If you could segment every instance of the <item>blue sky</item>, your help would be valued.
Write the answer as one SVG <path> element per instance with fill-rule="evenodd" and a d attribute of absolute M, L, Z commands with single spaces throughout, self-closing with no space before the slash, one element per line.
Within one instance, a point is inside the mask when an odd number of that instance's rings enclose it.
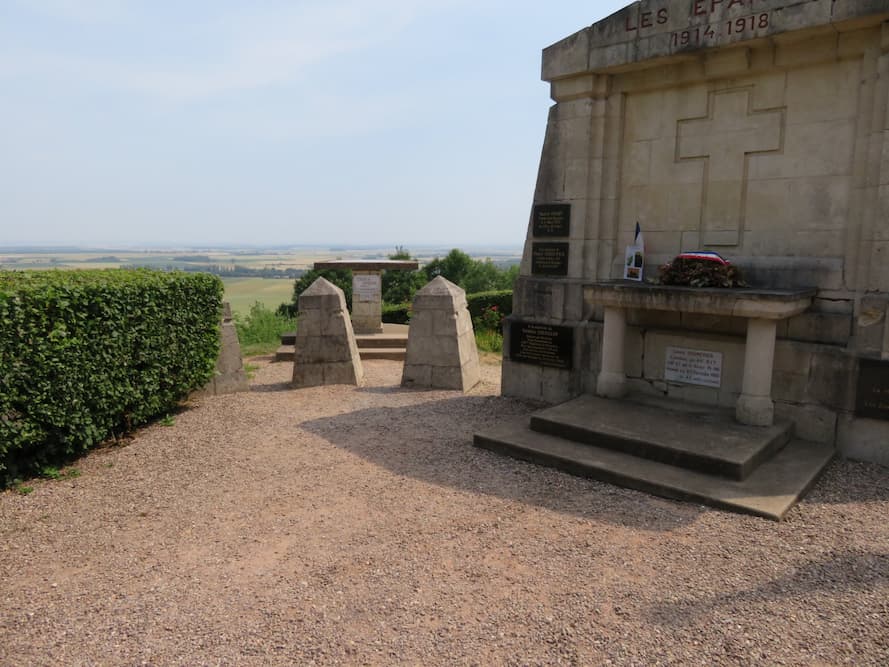
<path fill-rule="evenodd" d="M 547 85 L 539 80 L 541 49 L 628 4 L 621 1 L 394 0 L 256 1 L 0 0 L 0 244 L 159 245 L 287 244 L 446 245 L 522 244 L 550 102 Z"/>

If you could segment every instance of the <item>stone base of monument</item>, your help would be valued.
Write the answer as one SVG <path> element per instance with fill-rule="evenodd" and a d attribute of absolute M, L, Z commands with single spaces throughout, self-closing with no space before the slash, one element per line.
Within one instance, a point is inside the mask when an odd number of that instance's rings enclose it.
<path fill-rule="evenodd" d="M 384 323 L 382 333 L 376 334 L 354 334 L 361 360 L 378 359 L 385 359 L 401 361 L 405 360 L 409 325 Z M 296 332 L 290 332 L 281 335 L 281 345 L 276 351 L 274 361 L 294 361 Z"/>
<path fill-rule="evenodd" d="M 566 403 L 545 409 L 519 420 L 506 422 L 476 434 L 474 440 L 476 446 L 549 467 L 670 498 L 697 502 L 715 507 L 780 520 L 808 490 L 836 453 L 832 445 L 815 443 L 792 438 L 793 425 L 783 421 L 766 428 L 737 424 L 732 410 L 636 395 L 616 400 L 585 395 Z"/>

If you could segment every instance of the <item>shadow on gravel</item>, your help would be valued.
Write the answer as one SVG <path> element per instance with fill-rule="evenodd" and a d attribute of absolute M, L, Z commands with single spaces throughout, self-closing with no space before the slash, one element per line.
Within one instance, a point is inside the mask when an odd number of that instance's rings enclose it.
<path fill-rule="evenodd" d="M 859 462 L 836 457 L 804 500 L 809 503 L 840 504 L 862 502 L 889 502 L 889 468 L 877 464 Z"/>
<path fill-rule="evenodd" d="M 682 601 L 655 606 L 649 613 L 653 622 L 673 626 L 687 626 L 694 625 L 703 618 L 711 618 L 725 608 L 734 609 L 781 600 L 791 597 L 801 597 L 807 600 L 817 600 L 820 593 L 835 595 L 843 592 L 872 591 L 889 586 L 889 554 L 870 552 L 851 551 L 828 554 L 824 557 L 797 566 L 788 574 L 747 590 L 718 594 L 689 601 Z"/>
<path fill-rule="evenodd" d="M 651 531 L 666 531 L 694 521 L 705 509 L 694 504 L 674 502 L 508 458 L 474 447 L 472 443 L 474 432 L 500 420 L 528 414 L 535 409 L 520 401 L 494 396 L 463 396 L 401 407 L 369 408 L 342 415 L 303 422 L 301 428 L 396 474 L 443 486 L 517 501 L 585 518 Z M 368 388 L 380 393 L 417 392 L 393 387 Z"/>
<path fill-rule="evenodd" d="M 250 386 L 250 392 L 268 393 L 275 392 L 296 391 L 290 381 L 285 382 L 258 384 L 254 384 Z"/>

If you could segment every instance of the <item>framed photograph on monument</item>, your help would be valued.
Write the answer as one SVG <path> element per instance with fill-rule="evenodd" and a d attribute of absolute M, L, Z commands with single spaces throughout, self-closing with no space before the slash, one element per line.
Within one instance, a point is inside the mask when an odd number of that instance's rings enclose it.
<path fill-rule="evenodd" d="M 626 247 L 625 253 L 624 272 L 623 278 L 641 282 L 643 278 L 644 260 L 644 240 L 639 223 L 637 221 L 636 225 L 634 243 Z"/>

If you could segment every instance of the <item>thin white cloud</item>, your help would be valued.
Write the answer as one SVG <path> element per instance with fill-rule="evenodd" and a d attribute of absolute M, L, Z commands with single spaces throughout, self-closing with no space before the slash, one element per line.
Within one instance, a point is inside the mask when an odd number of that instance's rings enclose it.
<path fill-rule="evenodd" d="M 422 13 L 455 6 L 465 0 L 381 0 L 371 3 L 361 0 L 341 0 L 334 2 L 286 3 L 278 7 L 241 9 L 208 18 L 203 25 L 178 25 L 183 43 L 198 51 L 180 55 L 163 52 L 147 62 L 135 62 L 119 55 L 100 57 L 70 51 L 0 51 L 0 75 L 41 75 L 70 81 L 85 81 L 98 86 L 141 94 L 173 103 L 202 100 L 228 93 L 295 82 L 311 68 L 333 57 L 367 50 L 390 40 L 409 27 Z M 92 0 L 93 13 L 77 14 L 78 0 L 40 0 L 40 5 L 62 14 L 80 18 L 86 15 L 98 15 L 100 8 L 124 4 L 119 2 Z M 143 28 L 150 30 L 169 29 L 164 16 Z"/>

